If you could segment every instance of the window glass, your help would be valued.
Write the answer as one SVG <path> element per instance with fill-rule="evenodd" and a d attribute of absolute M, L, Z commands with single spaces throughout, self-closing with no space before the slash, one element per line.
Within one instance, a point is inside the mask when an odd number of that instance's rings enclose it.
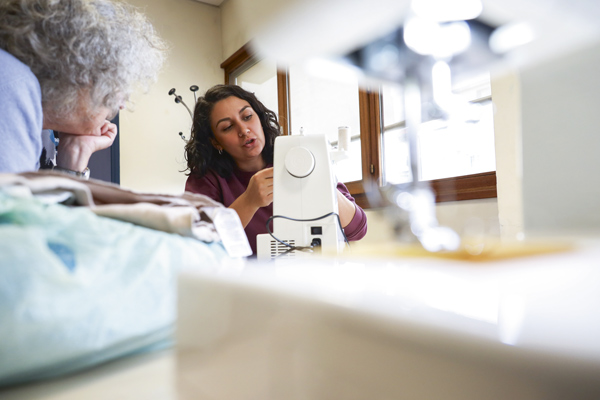
<path fill-rule="evenodd" d="M 389 126 L 400 123 L 404 123 L 403 92 L 401 86 L 390 84 L 385 84 L 381 86 L 381 92 L 383 100 L 381 105 L 383 113 L 385 126 Z"/>
<path fill-rule="evenodd" d="M 358 79 L 354 76 L 339 74 L 333 71 L 329 72 L 325 69 L 321 69 L 318 75 L 312 73 L 304 67 L 296 66 L 291 66 L 289 70 L 290 90 L 290 110 L 291 134 L 324 134 L 332 145 L 336 148 L 338 143 L 338 127 L 345 126 L 350 129 L 351 142 L 347 153 L 348 158 L 335 163 L 335 170 L 338 180 L 342 182 L 358 181 L 362 179 L 360 128 L 359 93 Z"/>
<path fill-rule="evenodd" d="M 261 102 L 278 116 L 278 110 L 277 71 L 276 62 L 264 59 L 257 62 L 253 62 L 236 71 L 230 77 L 230 83 L 235 84 L 249 91 L 254 93 Z"/>
<path fill-rule="evenodd" d="M 420 180 L 429 180 L 474 174 L 484 172 L 495 171 L 494 131 L 493 122 L 493 109 L 491 99 L 485 102 L 474 104 L 473 107 L 479 107 L 480 118 L 478 122 L 465 122 L 459 121 L 455 123 L 437 120 L 423 124 L 419 133 L 419 158 Z"/>
<path fill-rule="evenodd" d="M 432 180 L 495 171 L 495 162 L 493 112 L 489 75 L 485 74 L 453 87 L 453 92 L 463 98 L 467 104 L 472 121 L 468 122 L 457 117 L 446 120 L 437 119 L 422 123 L 419 129 L 417 146 L 419 174 L 419 180 Z M 382 85 L 383 146 L 384 182 L 395 184 L 408 182 L 412 180 L 410 164 L 408 140 L 403 113 L 403 100 L 401 87 L 392 85 Z"/>

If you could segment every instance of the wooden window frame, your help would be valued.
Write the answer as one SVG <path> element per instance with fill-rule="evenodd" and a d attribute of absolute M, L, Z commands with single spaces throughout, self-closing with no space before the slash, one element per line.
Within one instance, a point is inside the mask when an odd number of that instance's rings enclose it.
<path fill-rule="evenodd" d="M 379 195 L 372 196 L 383 183 L 382 144 L 382 121 L 379 91 L 361 88 L 358 93 L 359 101 L 361 150 L 362 162 L 362 180 L 345 183 L 349 191 L 354 197 L 358 205 L 365 209 L 374 208 L 382 206 Z M 428 181 L 436 196 L 436 202 L 443 202 L 482 199 L 497 198 L 496 171 L 488 172 Z M 290 134 L 291 119 L 290 114 L 289 71 L 285 68 L 277 68 L 277 84 L 279 121 L 284 135 Z M 251 44 L 247 43 L 222 63 L 221 67 L 224 71 L 224 82 L 229 83 L 236 72 L 254 62 L 258 62 L 251 48 Z"/>

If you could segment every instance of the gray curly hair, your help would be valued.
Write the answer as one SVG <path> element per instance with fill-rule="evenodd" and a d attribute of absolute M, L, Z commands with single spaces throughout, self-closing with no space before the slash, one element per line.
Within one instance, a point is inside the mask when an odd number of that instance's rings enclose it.
<path fill-rule="evenodd" d="M 0 0 L 0 47 L 30 67 L 41 85 L 43 109 L 61 117 L 73 111 L 83 93 L 90 93 L 89 106 L 93 108 L 104 106 L 116 112 L 137 88 L 147 89 L 156 79 L 165 57 L 166 45 L 158 36 L 145 16 L 133 7 L 122 2 L 107 0 Z"/>

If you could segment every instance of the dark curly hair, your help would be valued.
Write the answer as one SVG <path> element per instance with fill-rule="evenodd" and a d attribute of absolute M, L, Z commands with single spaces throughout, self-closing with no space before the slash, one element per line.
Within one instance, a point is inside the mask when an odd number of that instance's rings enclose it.
<path fill-rule="evenodd" d="M 268 164 L 273 164 L 275 138 L 280 135 L 280 127 L 275 113 L 264 106 L 257 98 L 254 93 L 248 91 L 236 85 L 216 85 L 209 89 L 203 97 L 198 98 L 195 106 L 190 139 L 185 146 L 185 157 L 187 164 L 186 175 L 203 176 L 210 170 L 215 171 L 219 176 L 227 178 L 232 175 L 236 164 L 232 157 L 225 152 L 219 154 L 216 148 L 212 145 L 211 141 L 214 137 L 210 121 L 212 111 L 216 103 L 229 97 L 234 96 L 248 102 L 259 118 L 265 137 L 265 145 L 261 154 L 264 161 Z"/>

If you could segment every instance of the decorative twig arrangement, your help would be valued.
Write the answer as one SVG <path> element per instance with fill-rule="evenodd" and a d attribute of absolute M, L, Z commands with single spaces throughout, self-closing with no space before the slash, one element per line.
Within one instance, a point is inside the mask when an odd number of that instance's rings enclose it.
<path fill-rule="evenodd" d="M 175 103 L 181 103 L 187 110 L 193 122 L 193 114 L 191 110 L 186 104 L 183 100 L 182 97 L 176 94 L 176 88 L 171 88 L 173 89 L 169 90 L 168 95 L 174 95 L 175 97 Z M 194 85 L 190 86 L 190 91 L 192 91 L 194 95 L 194 104 L 195 104 L 197 100 L 196 93 L 199 89 L 198 85 Z M 186 137 L 183 134 L 183 132 L 179 132 L 179 136 L 183 139 L 181 140 L 187 141 Z"/>

